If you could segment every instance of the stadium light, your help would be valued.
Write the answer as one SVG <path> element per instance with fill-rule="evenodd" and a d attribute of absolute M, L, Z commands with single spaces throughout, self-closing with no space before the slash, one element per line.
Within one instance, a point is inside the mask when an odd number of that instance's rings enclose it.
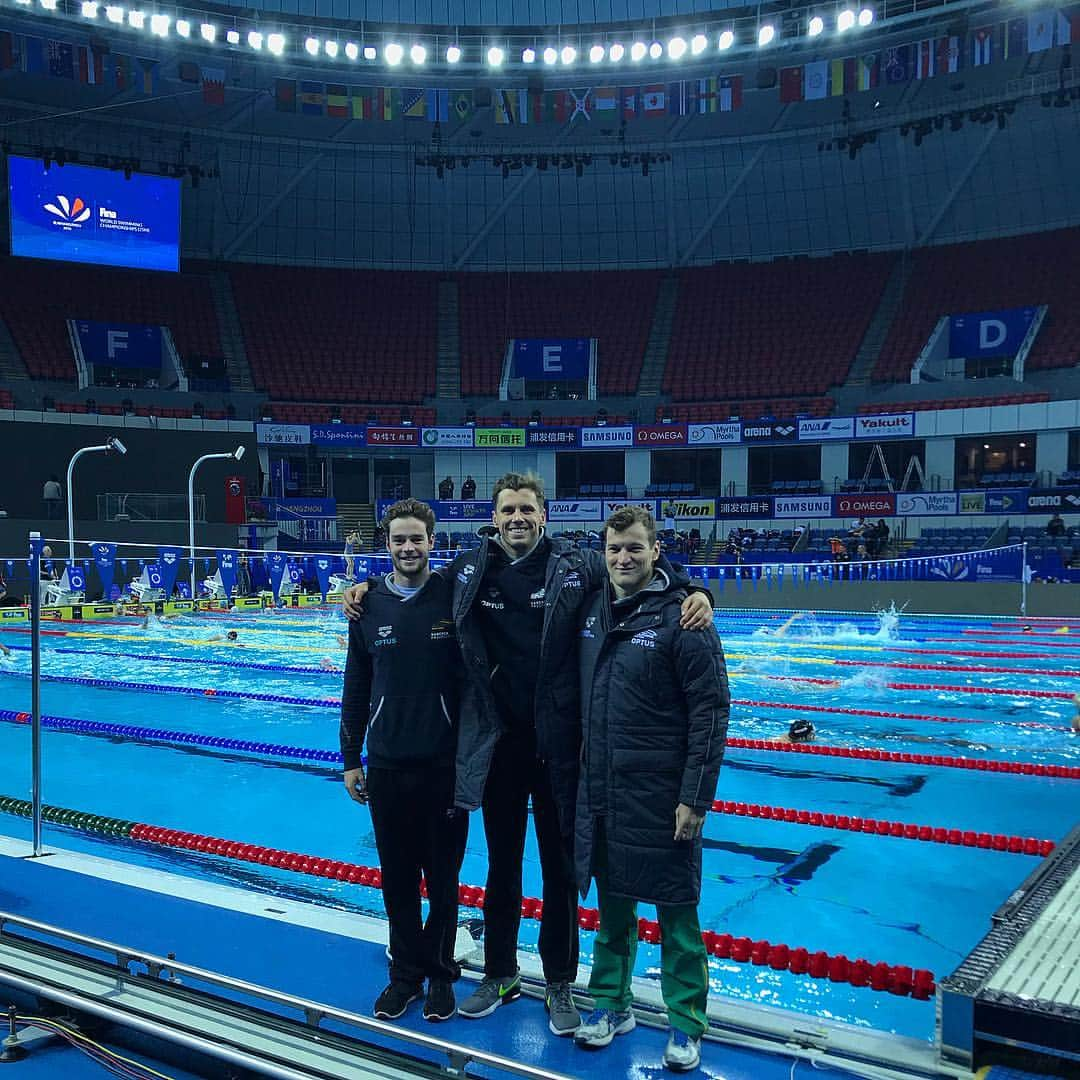
<path fill-rule="evenodd" d="M 130 26 L 136 29 L 143 29 L 145 22 L 145 14 L 141 11 L 132 11 L 128 13 L 128 22 Z"/>
<path fill-rule="evenodd" d="M 707 37 L 703 34 L 698 33 L 692 38 L 690 44 L 690 48 L 692 55 L 696 56 L 703 52 L 707 47 L 708 43 Z"/>
<path fill-rule="evenodd" d="M 150 20 L 150 28 L 152 33 L 157 36 L 166 37 L 169 32 L 171 21 L 171 17 L 163 14 L 152 14 Z"/>
<path fill-rule="evenodd" d="M 188 489 L 189 549 L 189 576 L 192 600 L 197 599 L 195 561 L 195 525 L 194 502 L 194 483 L 196 471 L 206 461 L 217 459 L 230 459 L 238 461 L 243 457 L 245 449 L 242 444 L 232 452 L 206 454 L 197 459 L 189 472 Z"/>
<path fill-rule="evenodd" d="M 307 53 L 312 56 L 317 56 L 320 50 L 321 44 L 320 39 L 310 36 L 306 38 L 304 46 Z"/>
<path fill-rule="evenodd" d="M 649 54 L 650 58 L 655 60 L 660 58 L 663 54 L 663 47 L 658 41 L 654 41 L 649 46 Z"/>
<path fill-rule="evenodd" d="M 725 51 L 731 48 L 735 40 L 734 32 L 730 30 L 725 30 L 719 35 L 718 44 L 719 51 Z"/>
<path fill-rule="evenodd" d="M 542 54 L 543 62 L 547 65 L 555 65 L 558 59 L 558 54 L 556 48 L 549 46 L 544 49 Z"/>
<path fill-rule="evenodd" d="M 687 44 L 685 39 L 680 36 L 676 36 L 669 41 L 667 49 L 669 57 L 674 60 L 679 60 L 684 56 L 687 50 Z"/>
<path fill-rule="evenodd" d="M 451 64 L 455 64 L 461 61 L 462 51 L 459 45 L 453 44 L 446 49 L 446 61 Z"/>
<path fill-rule="evenodd" d="M 852 9 L 848 8 L 841 11 L 837 17 L 837 31 L 844 32 L 854 27 L 856 20 L 856 14 Z"/>
<path fill-rule="evenodd" d="M 505 57 L 504 50 L 497 46 L 492 46 L 487 51 L 487 61 L 490 66 L 495 67 L 501 66 Z"/>
<path fill-rule="evenodd" d="M 635 62 L 641 61 L 645 56 L 647 52 L 647 47 L 643 42 L 637 41 L 632 44 L 630 52 L 631 60 Z"/>
<path fill-rule="evenodd" d="M 813 16 L 808 23 L 807 30 L 808 36 L 813 37 L 819 36 L 824 30 L 824 19 L 820 16 Z"/>
<path fill-rule="evenodd" d="M 216 39 L 217 33 L 216 28 L 213 24 L 205 23 L 200 24 L 200 36 L 205 42 L 213 44 Z"/>
<path fill-rule="evenodd" d="M 401 63 L 404 55 L 404 49 L 398 42 L 389 42 L 384 49 L 384 58 L 390 66 L 396 66 Z"/>
<path fill-rule="evenodd" d="M 523 64 L 533 64 L 536 60 L 536 50 L 530 47 L 528 47 L 523 50 L 521 59 Z"/>
<path fill-rule="evenodd" d="M 329 40 L 324 43 L 324 51 L 327 56 L 333 59 L 336 59 L 339 53 L 339 43 L 333 40 Z"/>
<path fill-rule="evenodd" d="M 604 46 L 597 44 L 591 47 L 589 51 L 589 57 L 590 63 L 599 63 L 603 61 L 605 53 Z"/>
<path fill-rule="evenodd" d="M 352 61 L 356 61 L 359 57 L 360 51 L 359 46 L 353 42 L 347 42 L 344 48 L 344 51 L 347 58 Z"/>
<path fill-rule="evenodd" d="M 226 33 L 226 40 L 229 45 L 235 46 L 240 44 L 241 36 L 239 31 L 235 29 L 229 29 Z"/>
<path fill-rule="evenodd" d="M 178 19 L 175 25 L 175 29 L 178 36 L 186 39 L 190 37 L 191 31 L 191 24 L 189 20 L 183 19 Z"/>
<path fill-rule="evenodd" d="M 272 55 L 279 56 L 283 54 L 285 46 L 285 38 L 283 34 L 275 32 L 268 35 L 266 40 L 267 48 Z"/>
<path fill-rule="evenodd" d="M 261 50 L 263 45 L 263 35 L 261 32 L 253 30 L 254 31 L 249 31 L 247 39 L 249 47 L 256 50 Z"/>
<path fill-rule="evenodd" d="M 864 8 L 859 11 L 857 22 L 859 26 L 863 28 L 870 26 L 874 21 L 875 16 L 873 10 L 869 8 Z"/>
<path fill-rule="evenodd" d="M 85 454 L 95 452 L 106 452 L 115 451 L 123 455 L 127 453 L 127 449 L 121 441 L 114 437 L 109 437 L 104 445 L 85 447 L 77 450 L 70 460 L 67 472 L 67 499 L 69 546 L 69 559 L 73 564 L 75 557 L 75 548 L 73 482 L 73 475 L 74 467 L 79 458 Z"/>
<path fill-rule="evenodd" d="M 58 4 L 58 0 L 41 0 L 41 4 L 44 9 L 54 11 L 57 9 Z"/>
<path fill-rule="evenodd" d="M 426 62 L 427 54 L 426 48 L 422 45 L 418 43 L 411 46 L 410 53 L 410 59 L 414 65 L 421 65 Z"/>
<path fill-rule="evenodd" d="M 612 62 L 618 62 L 622 60 L 625 54 L 624 46 L 620 43 L 616 42 L 611 45 L 609 51 L 609 56 Z"/>
<path fill-rule="evenodd" d="M 373 61 L 377 59 L 377 49 L 373 46 L 368 45 L 363 48 L 363 58 L 368 61 Z"/>
<path fill-rule="evenodd" d="M 776 34 L 775 27 L 771 24 L 766 24 L 760 27 L 758 34 L 758 47 L 767 47 L 774 39 Z"/>
<path fill-rule="evenodd" d="M 568 45 L 563 47 L 560 56 L 563 65 L 572 65 L 576 59 L 577 52 L 574 47 Z"/>
<path fill-rule="evenodd" d="M 84 18 L 93 19 L 98 16 L 99 6 L 96 0 L 83 0 L 81 7 L 81 13 Z"/>

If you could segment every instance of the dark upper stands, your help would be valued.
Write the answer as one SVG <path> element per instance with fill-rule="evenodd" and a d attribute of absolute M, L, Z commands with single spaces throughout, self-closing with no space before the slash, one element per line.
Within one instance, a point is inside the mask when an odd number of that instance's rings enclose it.
<path fill-rule="evenodd" d="M 679 402 L 755 397 L 764 391 L 783 396 L 821 395 L 831 386 L 844 382 L 879 301 L 895 257 L 863 254 L 757 264 L 725 264 L 704 269 L 682 270 L 679 274 L 679 296 L 669 349 L 663 389 Z"/>
<path fill-rule="evenodd" d="M 914 268 L 873 375 L 880 381 L 907 381 L 912 365 L 942 315 L 1047 304 L 1050 309 L 1026 363 L 1034 369 L 1072 366 L 1080 356 L 1080 229 L 1065 230 L 919 250 L 913 254 Z"/>
<path fill-rule="evenodd" d="M 416 402 L 434 393 L 437 344 L 437 276 L 433 274 L 234 265 L 229 270 L 245 341 L 246 351 L 256 385 L 274 397 L 290 400 Z"/>
<path fill-rule="evenodd" d="M 373 405 L 356 405 L 334 406 L 322 404 L 304 404 L 293 402 L 271 402 L 268 406 L 274 421 L 284 423 L 307 424 L 327 424 L 333 422 L 335 411 L 342 423 L 362 425 L 368 423 L 371 416 L 375 414 L 378 425 L 397 426 L 401 423 L 403 408 L 407 410 L 414 426 L 436 424 L 436 409 L 412 405 L 377 406 Z"/>
<path fill-rule="evenodd" d="M 0 259 L 0 315 L 6 323 L 32 378 L 75 381 L 76 371 L 65 321 L 69 318 L 168 326 L 181 357 L 201 356 L 220 357 L 222 353 L 215 311 L 207 278 L 197 274 L 166 274 L 81 266 L 16 258 Z"/>
<path fill-rule="evenodd" d="M 635 394 L 654 315 L 660 272 L 651 271 L 514 273 L 463 273 L 458 275 L 462 393 L 466 395 L 496 395 L 508 341 L 516 337 L 552 338 L 598 337 L 598 390 L 605 395 Z"/>
<path fill-rule="evenodd" d="M 1050 400 L 1049 393 L 1042 391 L 1031 391 L 1016 394 L 973 397 L 952 397 L 912 402 L 891 402 L 874 404 L 864 403 L 859 409 L 860 414 L 887 414 L 904 412 L 993 406 L 1044 402 Z"/>

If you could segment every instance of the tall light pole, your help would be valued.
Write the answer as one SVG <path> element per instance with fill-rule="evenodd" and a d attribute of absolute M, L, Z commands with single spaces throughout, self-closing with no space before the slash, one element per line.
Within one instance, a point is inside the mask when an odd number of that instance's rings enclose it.
<path fill-rule="evenodd" d="M 194 483 L 196 471 L 206 461 L 217 459 L 232 459 L 239 461 L 243 456 L 246 448 L 240 444 L 234 452 L 224 453 L 215 453 L 204 455 L 195 461 L 189 473 L 188 488 L 189 534 L 189 562 L 191 595 L 193 601 L 197 599 L 195 565 L 195 521 L 194 498 Z"/>
<path fill-rule="evenodd" d="M 110 437 L 104 445 L 87 447 L 77 450 L 71 459 L 67 471 L 67 504 L 69 543 L 69 561 L 73 563 L 75 558 L 73 495 L 72 483 L 74 466 L 81 456 L 88 453 L 116 451 L 122 455 L 128 451 L 125 446 L 118 438 Z"/>

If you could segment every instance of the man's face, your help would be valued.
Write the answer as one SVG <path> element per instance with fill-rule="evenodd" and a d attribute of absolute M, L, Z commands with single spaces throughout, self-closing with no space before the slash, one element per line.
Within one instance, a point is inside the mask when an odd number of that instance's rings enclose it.
<path fill-rule="evenodd" d="M 650 544 L 648 534 L 644 525 L 636 522 L 624 531 L 617 532 L 609 528 L 606 532 L 605 547 L 605 557 L 609 575 L 618 596 L 632 595 L 649 584 L 653 576 L 655 565 L 660 553 L 659 540 Z"/>
<path fill-rule="evenodd" d="M 500 492 L 493 515 L 493 523 L 496 527 L 504 544 L 518 557 L 529 552 L 539 541 L 541 527 L 546 523 L 546 514 L 536 493 L 527 487 L 516 491 L 507 489 Z"/>
<path fill-rule="evenodd" d="M 429 557 L 434 538 L 429 534 L 423 521 L 414 517 L 396 518 L 390 525 L 387 540 L 387 546 L 396 574 L 406 579 L 413 579 L 423 576 L 428 569 Z"/>

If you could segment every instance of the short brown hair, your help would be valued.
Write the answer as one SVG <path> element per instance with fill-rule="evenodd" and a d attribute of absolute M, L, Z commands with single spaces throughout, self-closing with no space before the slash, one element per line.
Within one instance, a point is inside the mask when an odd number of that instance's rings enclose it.
<path fill-rule="evenodd" d="M 414 498 L 406 498 L 391 505 L 386 511 L 380 525 L 389 539 L 390 525 L 396 520 L 409 517 L 419 519 L 424 523 L 429 537 L 434 536 L 436 520 L 435 516 L 428 504 Z"/>
<path fill-rule="evenodd" d="M 536 495 L 541 509 L 545 507 L 545 500 L 543 482 L 538 475 L 530 471 L 523 474 L 512 472 L 503 475 L 495 483 L 492 496 L 493 509 L 497 509 L 499 495 L 502 491 L 507 490 L 517 491 L 525 489 L 530 490 Z"/>
<path fill-rule="evenodd" d="M 656 541 L 657 532 L 655 519 L 652 513 L 644 507 L 635 505 L 628 505 L 617 508 L 605 521 L 605 541 L 607 529 L 617 532 L 624 532 L 635 524 L 641 524 L 645 529 L 649 544 L 653 545 Z"/>

